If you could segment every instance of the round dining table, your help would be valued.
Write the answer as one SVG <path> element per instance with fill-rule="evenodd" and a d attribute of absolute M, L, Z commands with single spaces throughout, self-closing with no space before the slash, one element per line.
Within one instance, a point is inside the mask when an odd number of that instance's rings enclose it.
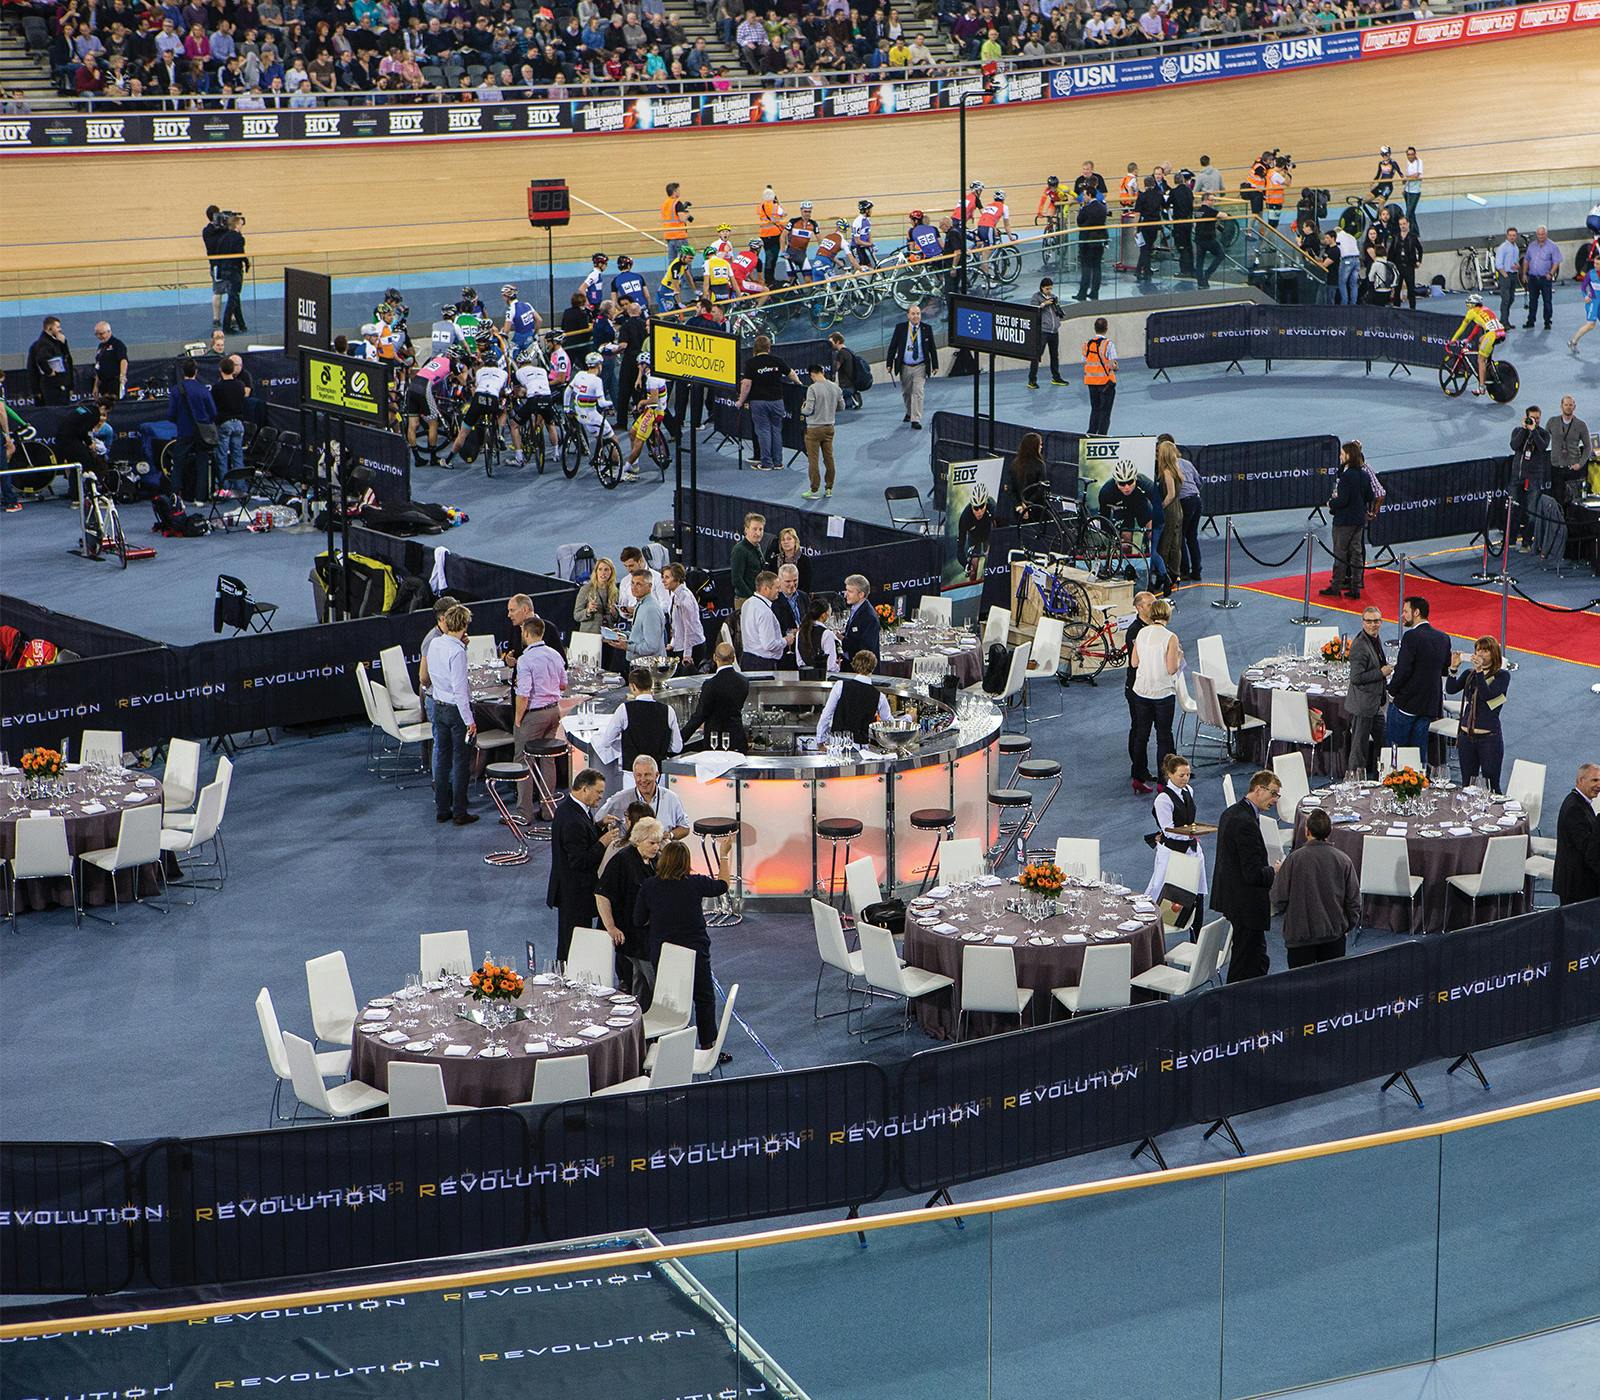
<path fill-rule="evenodd" d="M 503 1106 L 529 1100 L 536 1061 L 544 1057 L 584 1055 L 590 1062 L 590 1089 L 602 1088 L 641 1075 L 645 1051 L 642 1009 L 632 995 L 606 990 L 595 992 L 552 973 L 526 977 L 522 995 L 512 1004 L 522 1016 L 494 1034 L 471 1015 L 480 1014 L 485 1004 L 470 1000 L 464 979 L 453 977 L 426 983 L 414 995 L 403 991 L 368 1002 L 357 1019 L 351 1065 L 351 1077 L 388 1092 L 388 1065 L 396 1060 L 440 1065 L 448 1103 L 465 1107 Z"/>
<path fill-rule="evenodd" d="M 1472 874 L 1481 869 L 1489 840 L 1496 836 L 1525 835 L 1531 830 L 1522 807 L 1513 800 L 1452 784 L 1438 784 L 1425 791 L 1420 811 L 1398 811 L 1388 791 L 1375 782 L 1339 783 L 1314 791 L 1297 807 L 1293 841 L 1296 848 L 1304 842 L 1307 816 L 1318 807 L 1327 811 L 1334 824 L 1329 842 L 1350 857 L 1359 873 L 1366 835 L 1406 839 L 1410 873 L 1424 879 L 1415 901 L 1385 896 L 1366 896 L 1363 900 L 1363 926 L 1403 933 L 1444 932 L 1453 907 L 1453 926 L 1464 927 L 1470 920 L 1470 901 L 1447 885 L 1449 876 Z M 1480 917 L 1509 916 L 1531 908 L 1532 883 L 1530 879 L 1520 895 L 1499 900 L 1497 909 L 1480 909 Z"/>
<path fill-rule="evenodd" d="M 1305 694 L 1309 708 L 1320 711 L 1329 734 L 1325 742 L 1316 746 L 1309 769 L 1313 775 L 1343 777 L 1349 753 L 1351 724 L 1346 708 L 1349 674 L 1349 664 L 1329 662 L 1320 657 L 1310 658 L 1270 657 L 1247 667 L 1238 680 L 1237 695 L 1246 713 L 1265 721 L 1265 727 L 1240 734 L 1238 761 L 1263 767 L 1273 755 L 1304 750 L 1305 746 L 1274 740 L 1271 733 L 1272 691 L 1285 689 Z"/>
<path fill-rule="evenodd" d="M 16 768 L 0 768 L 0 860 L 10 859 L 16 851 L 16 822 L 35 816 L 64 818 L 69 852 L 73 855 L 115 847 L 123 811 L 152 802 L 161 805 L 163 790 L 160 778 L 134 770 L 99 767 L 87 771 L 82 765 L 68 764 L 59 780 L 60 794 L 33 799 L 24 796 L 22 773 Z M 119 871 L 114 877 L 95 866 L 79 863 L 79 894 L 85 908 L 113 903 L 113 880 L 118 901 L 160 893 L 162 879 L 154 865 Z M 49 906 L 73 907 L 72 880 L 64 876 L 50 879 L 29 879 L 16 886 L 20 910 L 41 910 Z M 181 874 L 175 855 L 166 852 L 161 866 L 167 879 Z M 0 910 L 9 915 L 9 895 L 0 893 Z"/>
<path fill-rule="evenodd" d="M 514 715 L 513 670 L 498 662 L 469 666 L 469 684 L 474 714 L 480 728 L 512 731 Z M 568 672 L 568 688 L 562 695 L 560 707 L 564 715 L 600 693 L 616 687 L 617 675 L 595 668 L 570 668 Z"/>
<path fill-rule="evenodd" d="M 971 629 L 907 619 L 893 630 L 881 632 L 878 675 L 912 678 L 919 658 L 936 656 L 944 659 L 950 675 L 960 687 L 976 684 L 982 679 L 983 663 L 981 640 Z M 848 665 L 848 658 L 841 658 L 841 666 Z"/>
<path fill-rule="evenodd" d="M 1125 942 L 1132 946 L 1130 975 L 1136 976 L 1165 961 L 1165 949 L 1159 911 L 1143 894 L 1123 887 L 1070 881 L 1057 903 L 1060 912 L 1036 922 L 1006 907 L 1024 894 L 1014 881 L 956 887 L 940 886 L 911 902 L 905 925 L 904 957 L 907 963 L 955 979 L 952 988 L 915 999 L 916 1016 L 923 1030 L 937 1039 L 957 1038 L 963 953 L 966 946 L 1006 946 L 1013 949 L 1019 986 L 1035 991 L 1022 1023 L 1041 1025 L 1057 1013 L 1052 989 L 1077 985 L 1086 949 L 1092 944 Z M 1018 1029 L 1016 1018 L 972 1012 L 967 1023 L 968 1037 Z"/>

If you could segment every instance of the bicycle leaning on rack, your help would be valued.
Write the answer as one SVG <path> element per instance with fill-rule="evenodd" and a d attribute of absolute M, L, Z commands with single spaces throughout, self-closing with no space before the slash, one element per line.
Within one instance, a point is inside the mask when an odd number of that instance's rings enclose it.
<path fill-rule="evenodd" d="M 1098 675 L 1109 666 L 1120 667 L 1127 664 L 1128 652 L 1125 642 L 1119 641 L 1116 623 L 1108 608 L 1094 604 L 1086 587 L 1079 581 L 1064 577 L 1047 567 L 1038 567 L 1030 562 L 1024 568 L 1018 591 L 1019 600 L 1025 597 L 1030 587 L 1038 594 L 1044 616 L 1061 620 L 1063 624 L 1061 666 L 1065 673 L 1063 679 L 1087 679 L 1092 685 Z"/>

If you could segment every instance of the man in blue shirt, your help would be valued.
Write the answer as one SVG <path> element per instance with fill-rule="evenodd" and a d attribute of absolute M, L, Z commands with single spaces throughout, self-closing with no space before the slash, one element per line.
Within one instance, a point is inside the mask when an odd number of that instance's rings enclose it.
<path fill-rule="evenodd" d="M 1495 249 L 1493 261 L 1495 270 L 1499 280 L 1500 296 L 1499 318 L 1502 324 L 1508 324 L 1511 310 L 1521 277 L 1522 257 L 1518 233 L 1516 227 L 1509 227 L 1506 231 L 1504 242 Z"/>
<path fill-rule="evenodd" d="M 506 305 L 506 317 L 502 333 L 509 338 L 513 354 L 519 355 L 535 343 L 541 320 L 538 311 L 528 302 L 518 298 L 518 288 L 513 284 L 502 285 L 501 293 Z"/>
<path fill-rule="evenodd" d="M 1553 311 L 1552 302 L 1553 286 L 1560 273 L 1561 253 L 1555 242 L 1549 239 L 1546 226 L 1540 225 L 1524 254 L 1524 268 L 1528 290 L 1527 319 L 1522 328 L 1533 328 L 1542 302 L 1545 329 L 1553 328 Z"/>
<path fill-rule="evenodd" d="M 471 611 L 458 602 L 438 620 L 439 634 L 428 643 L 424 653 L 433 700 L 433 749 L 435 814 L 437 823 L 452 821 L 459 826 L 477 822 L 478 816 L 467 811 L 467 792 L 471 766 L 469 744 L 478 731 L 471 707 L 471 695 L 465 641 L 471 622 Z"/>
<path fill-rule="evenodd" d="M 625 254 L 618 257 L 617 264 L 620 271 L 613 277 L 611 285 L 615 298 L 619 301 L 624 297 L 630 298 L 641 306 L 648 308 L 650 304 L 647 286 L 644 277 L 634 269 L 633 260 L 631 256 Z"/>
<path fill-rule="evenodd" d="M 184 358 L 178 380 L 169 391 L 169 417 L 175 426 L 174 471 L 181 497 L 190 500 L 210 499 L 212 449 L 216 442 L 216 408 L 209 389 L 197 379 L 197 366 L 191 358 Z"/>
<path fill-rule="evenodd" d="M 635 604 L 632 622 L 629 628 L 626 646 L 626 656 L 630 669 L 635 665 L 664 654 L 666 649 L 665 616 L 660 604 L 654 595 L 651 576 L 647 569 L 630 575 L 630 587 Z"/>

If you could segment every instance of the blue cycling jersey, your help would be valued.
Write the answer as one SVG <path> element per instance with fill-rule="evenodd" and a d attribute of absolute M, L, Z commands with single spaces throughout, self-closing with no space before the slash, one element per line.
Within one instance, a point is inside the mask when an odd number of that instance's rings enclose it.
<path fill-rule="evenodd" d="M 627 296 L 642 305 L 645 300 L 645 283 L 643 277 L 635 271 L 628 270 L 620 273 L 613 278 L 612 287 L 617 296 Z"/>
<path fill-rule="evenodd" d="M 508 309 L 509 319 L 513 333 L 519 336 L 530 335 L 536 330 L 537 320 L 536 313 L 532 305 L 525 301 L 519 300 L 512 303 Z"/>
<path fill-rule="evenodd" d="M 909 235 L 909 241 L 920 257 L 931 258 L 940 256 L 942 252 L 942 241 L 937 229 L 925 223 L 912 226 Z"/>

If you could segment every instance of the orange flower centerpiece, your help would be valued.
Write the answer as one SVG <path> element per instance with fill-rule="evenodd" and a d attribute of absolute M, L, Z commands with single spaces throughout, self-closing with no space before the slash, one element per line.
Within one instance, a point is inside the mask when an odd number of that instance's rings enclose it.
<path fill-rule="evenodd" d="M 1320 655 L 1328 662 L 1348 662 L 1350 658 L 1351 646 L 1351 640 L 1340 636 L 1321 644 Z"/>
<path fill-rule="evenodd" d="M 475 1001 L 511 1001 L 519 998 L 524 988 L 524 979 L 510 967 L 496 965 L 486 959 L 482 966 L 472 972 L 469 978 L 468 993 Z"/>
<path fill-rule="evenodd" d="M 59 776 L 64 770 L 64 760 L 61 752 L 51 748 L 35 747 L 24 752 L 20 760 L 22 772 L 26 778 L 34 780 L 52 779 Z"/>
<path fill-rule="evenodd" d="M 1430 785 L 1425 774 L 1410 766 L 1394 769 L 1382 779 L 1382 786 L 1395 797 L 1409 801 L 1417 797 Z"/>
<path fill-rule="evenodd" d="M 883 631 L 892 632 L 900 625 L 900 619 L 895 610 L 890 604 L 881 603 L 875 606 L 875 611 L 879 619 Z"/>
<path fill-rule="evenodd" d="M 1065 883 L 1064 873 L 1052 860 L 1028 863 L 1021 872 L 1019 883 L 1023 888 L 1039 896 L 1053 899 L 1061 893 Z"/>

